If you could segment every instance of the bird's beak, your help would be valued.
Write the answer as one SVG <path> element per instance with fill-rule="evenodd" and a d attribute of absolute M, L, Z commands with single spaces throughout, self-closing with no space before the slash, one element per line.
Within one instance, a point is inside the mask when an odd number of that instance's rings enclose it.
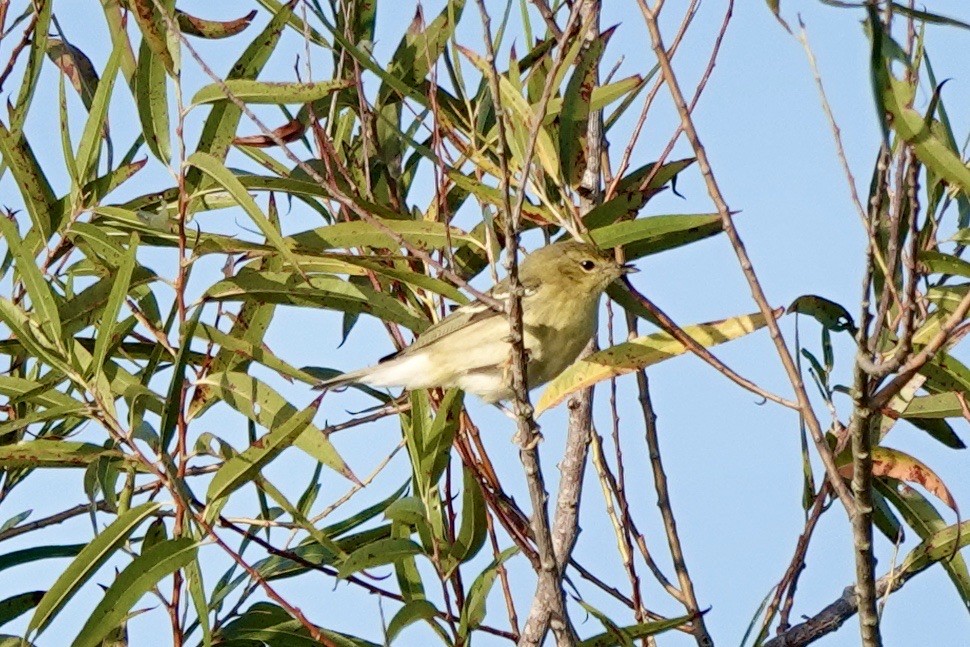
<path fill-rule="evenodd" d="M 639 269 L 632 264 L 628 263 L 623 265 L 620 267 L 621 275 L 625 275 L 639 272 Z"/>

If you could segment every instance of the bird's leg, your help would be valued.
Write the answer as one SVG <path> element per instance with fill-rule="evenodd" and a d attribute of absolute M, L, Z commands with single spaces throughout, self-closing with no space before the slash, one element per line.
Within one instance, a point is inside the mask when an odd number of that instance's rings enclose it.
<path fill-rule="evenodd" d="M 521 430 L 517 430 L 511 440 L 515 444 L 519 445 L 522 449 L 529 450 L 533 449 L 537 444 L 543 440 L 542 432 L 537 432 L 529 442 L 525 442 L 525 438 L 522 438 Z M 493 403 L 504 414 L 512 420 L 517 422 L 519 418 L 517 414 L 509 407 L 500 403 Z"/>

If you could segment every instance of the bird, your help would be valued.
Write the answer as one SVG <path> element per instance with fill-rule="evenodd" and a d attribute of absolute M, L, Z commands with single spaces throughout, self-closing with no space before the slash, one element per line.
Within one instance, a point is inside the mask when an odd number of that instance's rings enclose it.
<path fill-rule="evenodd" d="M 519 267 L 518 276 L 523 292 L 521 299 L 524 345 L 527 356 L 527 385 L 530 390 L 552 380 L 572 364 L 597 330 L 599 303 L 602 294 L 610 284 L 622 276 L 638 270 L 632 265 L 618 263 L 613 254 L 586 242 L 566 241 L 549 244 L 525 256 Z M 476 300 L 458 308 L 419 335 L 411 345 L 382 359 L 375 365 L 342 374 L 317 384 L 315 389 L 329 389 L 355 383 L 381 388 L 402 387 L 407 390 L 457 387 L 491 404 L 514 399 L 510 371 L 510 328 L 506 312 L 497 310 L 482 300 Z M 494 300 L 507 304 L 510 283 L 506 277 L 485 293 Z"/>

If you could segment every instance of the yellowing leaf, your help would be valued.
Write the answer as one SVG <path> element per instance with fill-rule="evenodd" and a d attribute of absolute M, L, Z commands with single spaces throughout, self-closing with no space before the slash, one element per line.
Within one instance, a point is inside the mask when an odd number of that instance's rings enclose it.
<path fill-rule="evenodd" d="M 573 364 L 548 385 L 536 404 L 536 415 L 558 404 L 575 392 L 609 378 L 632 372 L 684 353 L 686 348 L 667 333 L 657 333 L 642 337 L 605 349 Z M 744 336 L 764 326 L 766 322 L 761 314 L 753 314 L 729 319 L 686 327 L 685 332 L 706 348 Z"/>

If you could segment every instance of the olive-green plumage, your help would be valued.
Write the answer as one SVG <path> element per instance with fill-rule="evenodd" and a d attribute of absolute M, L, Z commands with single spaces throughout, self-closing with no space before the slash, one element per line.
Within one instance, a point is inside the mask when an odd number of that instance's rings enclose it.
<path fill-rule="evenodd" d="M 586 243 L 562 242 L 546 246 L 526 256 L 519 267 L 519 278 L 525 293 L 522 299 L 524 344 L 529 356 L 527 375 L 530 390 L 554 378 L 573 362 L 596 331 L 600 296 L 611 283 L 622 275 L 636 270 L 631 266 L 618 264 L 612 255 Z M 344 374 L 320 384 L 319 389 L 351 383 L 361 383 L 377 387 L 399 386 L 409 390 L 439 387 L 459 387 L 489 402 L 511 399 L 512 395 L 509 378 L 510 333 L 507 315 L 477 300 L 459 308 L 420 335 L 412 345 L 370 367 Z M 487 293 L 500 301 L 508 298 L 508 280 L 502 280 Z"/>

